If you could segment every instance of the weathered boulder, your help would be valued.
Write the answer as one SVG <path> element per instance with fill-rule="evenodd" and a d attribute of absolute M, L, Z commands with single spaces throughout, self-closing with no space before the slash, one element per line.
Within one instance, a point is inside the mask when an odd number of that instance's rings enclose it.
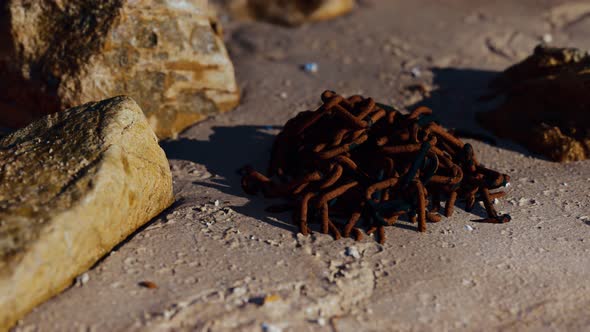
<path fill-rule="evenodd" d="M 553 48 L 541 45 L 537 47 L 531 56 L 507 69 L 491 83 L 495 95 L 504 96 L 505 100 L 498 108 L 489 112 L 478 113 L 478 118 L 482 125 L 502 137 L 510 138 L 524 145 L 532 151 L 541 154 L 554 161 L 563 162 L 590 159 L 590 54 L 574 48 Z"/>
<path fill-rule="evenodd" d="M 172 182 L 168 162 L 140 108 L 130 97 L 116 97 L 99 102 L 87 104 L 47 116 L 0 140 L 0 330 L 6 329 L 30 309 L 66 288 L 78 274 L 86 270 L 132 232 L 173 203 Z"/>
<path fill-rule="evenodd" d="M 355 0 L 214 0 L 213 4 L 222 10 L 228 12 L 232 15 L 239 18 L 249 18 L 287 25 L 298 25 L 310 21 L 317 21 L 330 19 L 348 13 L 353 9 Z"/>
<path fill-rule="evenodd" d="M 0 92 L 0 126 L 20 127 L 43 115 L 94 100 L 100 100 L 125 93 L 135 99 L 142 108 L 156 134 L 161 138 L 174 136 L 185 128 L 211 114 L 226 111 L 237 105 L 239 98 L 233 67 L 220 36 L 217 23 L 210 22 L 206 0 L 163 1 L 159 0 L 5 0 L 0 16 Z"/>

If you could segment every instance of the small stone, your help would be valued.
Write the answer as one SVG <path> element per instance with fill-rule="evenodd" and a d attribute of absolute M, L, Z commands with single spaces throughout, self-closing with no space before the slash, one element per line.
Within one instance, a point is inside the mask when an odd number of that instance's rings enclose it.
<path fill-rule="evenodd" d="M 273 246 L 280 246 L 280 242 L 268 239 L 264 241 L 266 243 Z"/>
<path fill-rule="evenodd" d="M 277 294 L 269 294 L 271 295 L 266 295 L 263 300 L 263 304 L 267 304 L 281 300 L 281 297 Z"/>
<path fill-rule="evenodd" d="M 169 309 L 162 312 L 162 315 L 165 320 L 169 320 L 175 313 L 175 312 L 173 309 Z"/>
<path fill-rule="evenodd" d="M 221 206 L 220 205 L 220 204 L 219 200 L 215 200 L 214 202 L 214 206 L 217 207 Z"/>
<path fill-rule="evenodd" d="M 110 284 L 110 287 L 113 288 L 120 288 L 122 286 L 121 282 L 117 282 L 119 281 L 115 282 L 114 282 Z"/>
<path fill-rule="evenodd" d="M 411 73 L 413 77 L 421 77 L 422 74 L 420 68 L 418 67 L 414 67 L 410 70 L 410 74 Z"/>
<path fill-rule="evenodd" d="M 232 289 L 232 294 L 238 297 L 240 297 L 244 296 L 247 292 L 247 291 L 245 287 L 236 287 Z"/>
<path fill-rule="evenodd" d="M 358 259 L 361 257 L 359 252 L 357 248 L 353 246 L 354 247 L 346 247 L 345 251 L 345 255 L 348 256 L 352 257 L 356 259 Z"/>
<path fill-rule="evenodd" d="M 474 229 L 473 227 L 469 225 L 465 225 L 464 228 L 468 231 L 473 231 Z"/>
<path fill-rule="evenodd" d="M 314 62 L 310 62 L 303 65 L 303 69 L 305 72 L 312 73 L 317 73 L 319 68 L 318 69 L 318 64 Z"/>
<path fill-rule="evenodd" d="M 78 286 L 82 287 L 84 285 L 88 282 L 90 278 L 88 273 L 83 273 L 83 274 L 77 277 L 76 282 L 78 285 Z"/>
<path fill-rule="evenodd" d="M 546 33 L 541 37 L 543 38 L 541 38 L 544 43 L 548 44 L 552 42 L 553 41 L 553 37 L 550 33 Z"/>
<path fill-rule="evenodd" d="M 283 329 L 276 325 L 275 325 L 268 323 L 262 323 L 261 326 L 263 332 L 282 332 L 283 330 Z"/>
<path fill-rule="evenodd" d="M 288 94 L 285 92 L 281 92 L 279 96 L 280 96 L 281 99 L 286 99 L 288 98 Z"/>
<path fill-rule="evenodd" d="M 129 266 L 130 266 L 134 265 L 137 261 L 138 260 L 134 257 L 127 257 L 124 261 L 124 265 Z"/>

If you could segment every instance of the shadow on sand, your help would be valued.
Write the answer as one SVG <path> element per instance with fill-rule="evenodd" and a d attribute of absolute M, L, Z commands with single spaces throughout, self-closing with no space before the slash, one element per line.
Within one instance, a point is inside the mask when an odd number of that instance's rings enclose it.
<path fill-rule="evenodd" d="M 547 160 L 544 156 L 532 153 L 522 146 L 509 140 L 496 137 L 493 133 L 483 128 L 476 120 L 476 113 L 491 110 L 500 105 L 502 98 L 498 98 L 488 101 L 483 101 L 481 97 L 491 94 L 488 86 L 490 81 L 497 76 L 499 72 L 473 69 L 443 68 L 436 68 L 432 69 L 434 76 L 434 85 L 439 88 L 431 92 L 431 96 L 407 108 L 413 109 L 419 106 L 426 106 L 432 108 L 441 124 L 448 128 L 456 129 L 459 136 L 463 138 L 471 138 L 477 140 L 522 154 L 540 159 Z"/>
<path fill-rule="evenodd" d="M 266 212 L 265 207 L 282 202 L 276 199 L 272 200 L 263 198 L 261 194 L 257 196 L 250 196 L 244 193 L 241 187 L 239 170 L 246 165 L 250 165 L 261 172 L 265 173 L 272 143 L 276 135 L 281 128 L 269 126 L 246 126 L 222 127 L 224 126 L 212 127 L 213 133 L 208 140 L 199 140 L 183 138 L 176 140 L 167 140 L 160 143 L 169 159 L 185 160 L 204 165 L 212 174 L 220 175 L 212 180 L 195 182 L 195 184 L 215 189 L 230 195 L 249 197 L 248 203 L 242 206 L 231 206 L 237 212 L 265 222 L 271 225 L 291 231 L 296 231 L 295 227 L 291 222 L 291 217 L 289 213 L 282 213 L 278 214 Z"/>

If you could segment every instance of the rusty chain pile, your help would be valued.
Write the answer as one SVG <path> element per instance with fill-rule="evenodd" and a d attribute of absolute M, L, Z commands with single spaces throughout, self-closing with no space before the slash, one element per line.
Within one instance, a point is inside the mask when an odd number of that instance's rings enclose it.
<path fill-rule="evenodd" d="M 466 201 L 466 211 L 470 211 L 477 201 L 483 201 L 488 217 L 485 222 L 502 223 L 510 221 L 509 215 L 498 215 L 493 206 L 493 199 L 505 196 L 504 192 L 489 192 L 507 184 L 509 176 L 482 166 L 476 160 L 472 146 L 461 141 L 435 122 L 429 108 L 421 107 L 408 114 L 404 114 L 390 107 L 376 103 L 372 98 L 364 98 L 357 95 L 346 98 L 326 90 L 321 97 L 324 104 L 315 111 L 305 111 L 288 121 L 274 142 L 267 176 L 249 167 L 243 169 L 242 188 L 250 195 L 261 191 L 267 197 L 280 197 L 290 200 L 286 207 L 292 208 L 301 233 L 306 235 L 310 232 L 308 223 L 320 222 L 322 233 L 330 233 L 336 238 L 353 236 L 359 241 L 362 237 L 359 221 L 363 222 L 368 234 L 376 232 L 380 243 L 385 241 L 384 226 L 393 224 L 404 214 L 414 224 L 417 220 L 418 231 L 426 231 L 426 222 L 440 222 L 441 201 L 446 201 L 443 214 L 447 217 L 452 215 L 455 202 L 459 199 Z M 278 181 L 271 180 L 275 175 Z"/>

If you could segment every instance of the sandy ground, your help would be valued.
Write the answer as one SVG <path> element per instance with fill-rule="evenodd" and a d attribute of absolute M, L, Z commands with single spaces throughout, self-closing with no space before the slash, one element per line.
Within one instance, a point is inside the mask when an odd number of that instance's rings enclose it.
<path fill-rule="evenodd" d="M 512 214 L 513 222 L 503 225 L 472 223 L 485 212 L 480 207 L 470 214 L 459 208 L 453 217 L 428 226 L 427 233 L 418 233 L 410 223 L 387 228 L 387 244 L 380 246 L 370 237 L 359 243 L 347 239 L 334 242 L 330 236 L 318 234 L 307 238 L 296 234 L 288 214 L 269 215 L 263 211 L 272 201 L 243 196 L 236 170 L 249 162 L 263 170 L 276 128 L 299 111 L 317 106 L 321 92 L 328 88 L 343 94 L 363 93 L 385 103 L 407 106 L 422 104 L 433 106 L 444 125 L 489 135 L 474 122 L 474 113 L 492 106 L 475 101 L 494 74 L 528 54 L 544 35 L 552 37 L 553 44 L 589 48 L 590 5 L 579 2 L 528 0 L 430 0 L 396 1 L 363 1 L 353 14 L 336 20 L 292 29 L 260 23 L 226 23 L 227 44 L 233 57 L 244 103 L 231 113 L 217 116 L 189 129 L 176 140 L 163 142 L 173 170 L 177 203 L 113 251 L 68 290 L 34 310 L 15 330 L 26 331 L 212 330 L 277 331 L 492 330 L 590 330 L 590 161 L 561 165 L 544 160 L 507 141 L 499 140 L 497 146 L 470 140 L 483 163 L 513 176 L 508 198 L 499 203 L 498 210 Z M 422 82 L 434 88 L 430 97 L 406 90 L 406 86 Z M 319 70 L 315 75 L 300 70 L 305 62 L 318 62 Z M 138 281 L 153 281 L 158 289 L 138 287 Z"/>

